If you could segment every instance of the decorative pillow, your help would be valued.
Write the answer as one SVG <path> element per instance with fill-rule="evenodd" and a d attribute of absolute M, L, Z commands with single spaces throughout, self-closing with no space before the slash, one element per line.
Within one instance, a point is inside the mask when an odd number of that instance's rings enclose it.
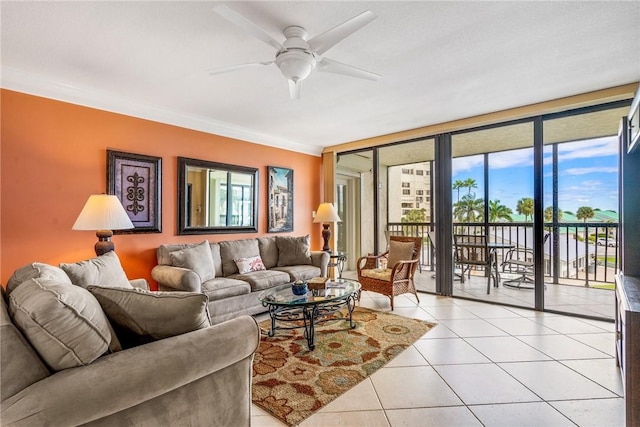
<path fill-rule="evenodd" d="M 185 268 L 192 270 L 200 277 L 203 283 L 214 278 L 215 278 L 215 269 L 211 249 L 208 241 L 206 240 L 199 244 L 177 251 L 171 252 L 170 257 L 174 266 Z"/>
<path fill-rule="evenodd" d="M 238 268 L 240 274 L 244 274 L 250 272 L 264 270 L 266 270 L 265 266 L 260 256 L 256 256 L 252 257 L 239 258 L 234 260 Z"/>
<path fill-rule="evenodd" d="M 64 271 L 58 267 L 38 262 L 33 262 L 35 263 L 28 264 L 16 270 L 9 279 L 7 283 L 7 293 L 11 293 L 18 285 L 32 278 L 41 278 L 54 279 L 61 282 L 72 284 L 72 282 Z"/>
<path fill-rule="evenodd" d="M 122 267 L 119 258 L 113 250 L 95 258 L 75 263 L 61 263 L 60 267 L 64 270 L 71 280 L 73 284 L 86 288 L 91 285 L 97 286 L 110 287 L 132 288 Z"/>
<path fill-rule="evenodd" d="M 312 264 L 310 252 L 310 235 L 296 237 L 277 236 L 276 241 L 279 253 L 278 260 L 278 267 L 298 265 L 307 265 Z"/>
<path fill-rule="evenodd" d="M 392 268 L 399 261 L 409 261 L 413 259 L 414 242 L 403 242 L 399 241 L 391 240 L 389 245 L 388 262 L 387 264 L 388 268 Z"/>
<path fill-rule="evenodd" d="M 53 279 L 33 278 L 22 283 L 9 295 L 9 311 L 14 323 L 21 331 L 47 365 L 56 371 L 88 364 L 107 352 L 111 339 L 108 321 L 98 302 L 86 289 Z"/>
<path fill-rule="evenodd" d="M 205 294 L 192 292 L 154 292 L 137 289 L 109 288 L 91 286 L 87 289 L 95 296 L 107 316 L 111 321 L 123 347 L 127 348 L 153 341 L 185 333 L 210 326 L 211 322 L 208 307 L 208 298 Z"/>

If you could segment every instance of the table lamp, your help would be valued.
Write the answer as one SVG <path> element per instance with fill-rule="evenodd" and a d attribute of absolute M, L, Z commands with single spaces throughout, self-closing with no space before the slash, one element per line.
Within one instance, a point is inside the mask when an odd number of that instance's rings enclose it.
<path fill-rule="evenodd" d="M 331 236 L 330 223 L 335 222 L 342 222 L 336 211 L 332 203 L 321 203 L 318 208 L 313 223 L 323 223 L 323 229 L 322 234 L 324 241 L 324 245 L 322 250 L 327 252 L 331 252 L 331 248 L 329 244 L 329 240 Z"/>
<path fill-rule="evenodd" d="M 112 230 L 127 229 L 135 228 L 119 200 L 115 195 L 98 194 L 90 196 L 72 227 L 73 230 L 96 230 L 96 234 L 98 241 L 95 245 L 95 251 L 98 256 L 114 250 L 114 243 L 110 240 L 113 234 Z"/>

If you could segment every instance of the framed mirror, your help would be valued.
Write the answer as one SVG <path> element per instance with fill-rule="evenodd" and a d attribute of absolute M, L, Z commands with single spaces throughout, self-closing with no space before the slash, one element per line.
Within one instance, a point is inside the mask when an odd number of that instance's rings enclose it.
<path fill-rule="evenodd" d="M 178 234 L 204 234 L 257 232 L 258 210 L 258 169 L 247 167 L 188 158 L 178 157 Z"/>

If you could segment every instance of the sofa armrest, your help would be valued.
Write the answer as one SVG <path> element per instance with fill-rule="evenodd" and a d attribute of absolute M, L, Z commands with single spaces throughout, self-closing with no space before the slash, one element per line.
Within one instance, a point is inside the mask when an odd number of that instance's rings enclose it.
<path fill-rule="evenodd" d="M 129 280 L 130 284 L 135 288 L 137 288 L 145 290 L 150 290 L 149 285 L 147 280 L 143 278 L 137 278 L 139 279 L 135 279 Z"/>
<path fill-rule="evenodd" d="M 330 260 L 329 253 L 325 251 L 311 251 L 311 256 L 312 264 L 317 267 L 321 269 L 320 277 L 327 277 L 327 272 L 328 264 Z"/>
<path fill-rule="evenodd" d="M 151 270 L 152 278 L 157 281 L 160 285 L 180 291 L 197 292 L 201 292 L 201 280 L 199 275 L 190 269 L 166 265 L 157 265 Z"/>
<path fill-rule="evenodd" d="M 251 316 L 242 316 L 232 320 L 185 334 L 161 340 L 105 356 L 86 366 L 63 370 L 31 385 L 2 403 L 1 416 L 2 425 L 79 425 L 109 417 L 124 411 L 136 411 L 136 406 L 196 382 L 230 366 L 248 359 L 246 375 L 247 388 L 251 380 L 251 360 L 260 342 L 260 331 L 256 322 Z M 186 391 L 175 404 L 189 408 L 193 396 Z M 250 406 L 250 392 L 245 405 Z M 209 396 L 213 401 L 223 396 Z"/>

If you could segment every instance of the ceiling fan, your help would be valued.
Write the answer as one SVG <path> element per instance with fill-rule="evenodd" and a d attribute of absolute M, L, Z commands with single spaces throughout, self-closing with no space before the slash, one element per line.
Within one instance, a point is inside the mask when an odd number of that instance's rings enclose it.
<path fill-rule="evenodd" d="M 339 42 L 377 18 L 373 12 L 366 11 L 309 40 L 305 29 L 300 26 L 289 26 L 283 30 L 285 40 L 282 44 L 273 38 L 261 28 L 239 13 L 224 5 L 220 5 L 213 8 L 215 12 L 260 40 L 276 49 L 275 60 L 228 66 L 209 70 L 209 74 L 214 75 L 234 71 L 248 67 L 276 65 L 288 80 L 291 99 L 299 99 L 301 82 L 308 77 L 313 70 L 339 74 L 376 81 L 382 76 L 323 57 L 322 55 Z"/>

